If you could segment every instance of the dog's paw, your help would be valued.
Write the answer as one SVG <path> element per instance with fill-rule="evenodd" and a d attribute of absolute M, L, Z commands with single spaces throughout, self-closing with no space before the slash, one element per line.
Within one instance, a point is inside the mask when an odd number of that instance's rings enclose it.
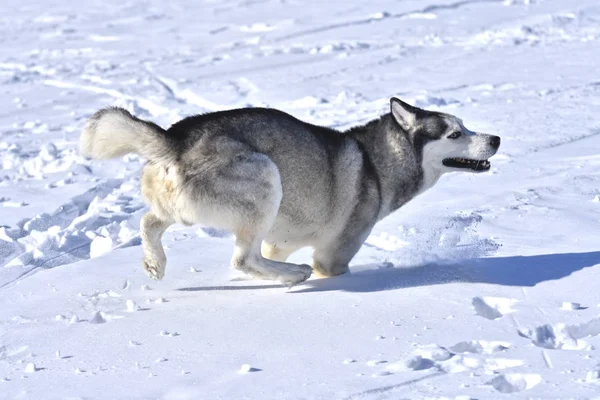
<path fill-rule="evenodd" d="M 146 258 L 143 263 L 145 271 L 146 271 L 149 277 L 155 280 L 160 280 L 164 277 L 165 271 L 165 266 L 160 264 L 153 260 Z"/>
<path fill-rule="evenodd" d="M 308 265 L 304 264 L 300 265 L 290 264 L 290 266 L 286 272 L 280 276 L 278 280 L 286 286 L 291 287 L 295 285 L 305 281 L 311 276 L 312 272 L 312 268 Z"/>

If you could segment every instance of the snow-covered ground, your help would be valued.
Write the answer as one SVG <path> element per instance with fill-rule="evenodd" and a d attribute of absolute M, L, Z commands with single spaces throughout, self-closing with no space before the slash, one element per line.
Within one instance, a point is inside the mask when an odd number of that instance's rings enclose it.
<path fill-rule="evenodd" d="M 438 0 L 302 1 L 298 0 L 118 1 L 4 0 L 0 20 L 0 399 L 259 399 L 540 398 L 600 398 L 600 92 L 600 3 L 596 0 Z M 163 238 L 170 263 L 164 281 L 153 282 L 142 272 L 138 225 L 145 208 L 139 196 L 139 172 L 143 161 L 132 155 L 116 161 L 91 163 L 77 155 L 77 140 L 84 122 L 97 108 L 118 104 L 165 127 L 187 114 L 251 105 L 277 107 L 311 122 L 344 129 L 385 113 L 393 94 L 420 106 L 458 114 L 470 128 L 502 135 L 502 145 L 489 174 L 444 176 L 438 185 L 378 225 L 353 262 L 351 275 L 312 280 L 291 289 L 268 282 L 233 279 L 228 266 L 233 239 L 209 229 L 172 227 Z M 302 250 L 291 259 L 309 262 L 310 251 Z"/>

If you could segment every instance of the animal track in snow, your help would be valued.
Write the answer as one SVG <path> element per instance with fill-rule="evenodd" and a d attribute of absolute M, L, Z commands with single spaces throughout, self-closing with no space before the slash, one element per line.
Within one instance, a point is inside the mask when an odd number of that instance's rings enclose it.
<path fill-rule="evenodd" d="M 120 179 L 111 179 L 101 183 L 84 193 L 74 197 L 51 214 L 45 213 L 20 221 L 15 228 L 0 227 L 0 235 L 4 247 L 0 253 L 1 258 L 13 257 L 5 266 L 28 267 L 17 280 L 38 268 L 50 268 L 97 256 L 111 250 L 116 245 L 124 246 L 136 244 L 139 224 L 135 218 L 141 217 L 141 211 L 144 206 L 141 199 L 135 199 L 127 194 L 136 183 Z M 0 282 L 0 286 L 8 284 L 15 281 Z"/>
<path fill-rule="evenodd" d="M 523 360 L 503 358 L 488 358 L 484 356 L 496 352 L 505 350 L 510 347 L 510 343 L 504 342 L 483 341 L 461 342 L 448 348 L 441 347 L 437 345 L 430 345 L 424 346 L 416 350 L 413 355 L 405 359 L 387 365 L 383 370 L 392 373 L 398 373 L 410 371 L 432 370 L 441 371 L 448 373 L 459 373 L 472 370 L 483 370 L 484 373 L 494 373 L 500 370 L 517 367 L 525 364 Z"/>
<path fill-rule="evenodd" d="M 518 301 L 514 299 L 495 297 L 476 297 L 472 299 L 472 304 L 477 314 L 487 319 L 492 320 L 500 318 L 504 315 L 516 311 L 511 307 Z"/>
<path fill-rule="evenodd" d="M 537 374 L 522 374 L 515 373 L 511 374 L 503 374 L 497 376 L 488 383 L 499 392 L 504 393 L 514 393 L 519 392 L 533 388 L 541 382 L 541 375 Z"/>

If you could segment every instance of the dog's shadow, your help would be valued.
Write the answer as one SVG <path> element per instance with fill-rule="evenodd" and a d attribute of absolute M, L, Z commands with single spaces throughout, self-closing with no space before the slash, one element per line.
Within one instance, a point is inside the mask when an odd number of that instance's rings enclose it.
<path fill-rule="evenodd" d="M 529 256 L 499 257 L 474 259 L 452 264 L 442 264 L 436 263 L 419 266 L 407 267 L 390 266 L 386 267 L 377 264 L 354 266 L 351 273 L 332 278 L 312 279 L 289 292 L 294 294 L 314 292 L 335 291 L 356 292 L 356 293 L 385 291 L 411 287 L 437 285 L 455 282 L 478 283 L 485 283 L 509 286 L 521 286 L 532 287 L 542 282 L 560 279 L 585 268 L 600 264 L 600 251 L 598 252 L 552 254 Z M 282 287 L 279 285 L 259 285 L 235 285 L 221 286 L 191 287 L 178 289 L 184 291 L 235 290 L 251 290 Z"/>
<path fill-rule="evenodd" d="M 600 264 L 600 252 L 549 254 L 543 255 L 484 258 L 469 260 L 453 264 L 430 264 L 412 267 L 396 267 L 382 268 L 375 265 L 358 267 L 356 272 L 331 279 L 321 279 L 308 281 L 304 286 L 311 286 L 294 291 L 294 293 L 300 293 L 324 291 L 375 292 L 404 288 L 444 284 L 454 282 L 479 283 L 485 283 L 509 286 L 534 286 L 542 282 L 560 279 L 584 268 Z"/>

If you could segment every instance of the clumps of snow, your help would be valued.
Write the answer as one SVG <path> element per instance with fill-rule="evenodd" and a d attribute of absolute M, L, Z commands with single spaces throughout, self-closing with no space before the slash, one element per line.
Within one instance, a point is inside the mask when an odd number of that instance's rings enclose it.
<path fill-rule="evenodd" d="M 553 325 L 548 324 L 536 327 L 535 329 L 522 330 L 518 332 L 521 336 L 526 337 L 531 339 L 533 344 L 539 347 L 551 349 L 576 350 L 590 349 L 587 343 L 581 339 L 587 337 L 591 337 L 600 335 L 600 318 L 595 318 L 586 323 L 571 325 L 560 323 Z"/>
<path fill-rule="evenodd" d="M 518 302 L 516 299 L 503 298 L 497 297 L 476 297 L 472 299 L 472 304 L 477 314 L 487 319 L 492 320 L 500 318 L 504 315 L 516 311 L 511 307 Z"/>
<path fill-rule="evenodd" d="M 28 363 L 25 368 L 24 371 L 26 373 L 34 373 L 38 371 L 39 370 L 34 363 Z"/>
<path fill-rule="evenodd" d="M 94 258 L 102 255 L 107 253 L 111 251 L 113 247 L 113 240 L 109 237 L 100 236 L 96 236 L 92 241 L 90 245 L 90 258 Z"/>
<path fill-rule="evenodd" d="M 383 12 L 377 12 L 370 15 L 367 17 L 370 19 L 378 20 L 390 17 L 391 15 L 390 13 L 386 11 L 381 11 Z"/>
<path fill-rule="evenodd" d="M 565 324 L 560 324 L 552 325 L 546 324 L 535 328 L 532 330 L 525 330 L 519 331 L 520 335 L 531 339 L 533 344 L 539 347 L 550 349 L 577 350 L 581 350 L 586 347 L 586 343 L 571 336 L 567 327 Z"/>
<path fill-rule="evenodd" d="M 501 393 L 515 393 L 531 389 L 540 383 L 542 379 L 541 375 L 537 374 L 526 374 L 513 373 L 509 374 L 503 374 L 497 376 L 488 383 Z"/>
<path fill-rule="evenodd" d="M 596 370 L 588 371 L 585 378 L 585 382 L 591 383 L 595 383 L 600 382 L 600 369 Z"/>
<path fill-rule="evenodd" d="M 180 334 L 176 332 L 172 332 L 164 331 L 164 330 L 159 333 L 160 336 L 171 337 L 176 337 L 180 335 Z"/>
<path fill-rule="evenodd" d="M 372 367 L 381 364 L 387 363 L 388 362 L 384 360 L 380 360 L 374 359 L 376 360 L 370 360 L 366 362 L 366 365 Z"/>
<path fill-rule="evenodd" d="M 24 207 L 29 205 L 29 203 L 22 201 L 5 201 L 1 203 L 2 205 L 3 206 L 9 208 L 15 208 Z"/>
<path fill-rule="evenodd" d="M 423 357 L 419 355 L 412 357 L 405 361 L 406 368 L 417 371 L 422 370 L 429 369 L 435 366 L 433 361 L 429 359 Z"/>
<path fill-rule="evenodd" d="M 496 358 L 488 358 L 482 355 L 490 354 L 493 352 L 505 350 L 510 344 L 503 342 L 474 341 L 472 342 L 461 342 L 446 349 L 435 344 L 422 346 L 416 349 L 412 355 L 402 360 L 387 365 L 383 370 L 394 373 L 400 373 L 411 371 L 431 370 L 442 371 L 446 373 L 458 373 L 480 369 L 487 374 L 492 374 L 499 370 L 520 366 L 524 364 L 523 360 Z M 463 355 L 465 353 L 470 355 Z"/>
<path fill-rule="evenodd" d="M 0 256 L 8 260 L 7 265 L 12 266 L 39 267 L 50 268 L 92 257 L 96 257 L 111 251 L 116 245 L 125 246 L 135 244 L 135 238 L 139 236 L 137 228 L 141 214 L 141 210 L 144 206 L 141 199 L 131 197 L 127 194 L 131 189 L 124 180 L 114 179 L 102 182 L 97 186 L 80 195 L 76 196 L 52 213 L 43 213 L 19 222 L 15 228 L 10 229 L 4 228 L 0 233 L 1 240 L 1 247 L 10 247 L 10 249 L 0 252 Z M 45 158 L 54 152 L 50 146 L 46 151 Z M 14 259 L 8 259 L 12 255 Z"/>
<path fill-rule="evenodd" d="M 252 367 L 250 364 L 244 364 L 240 367 L 239 372 L 242 373 L 247 373 L 260 371 L 260 369 Z"/>
<path fill-rule="evenodd" d="M 343 359 L 343 364 L 347 364 L 345 365 L 351 364 L 356 362 L 356 360 L 351 358 L 349 358 L 344 360 Z"/>
<path fill-rule="evenodd" d="M 562 310 L 569 311 L 573 311 L 586 309 L 588 307 L 582 307 L 580 303 L 568 302 L 563 302 L 561 308 Z"/>
<path fill-rule="evenodd" d="M 492 353 L 506 350 L 511 347 L 511 343 L 507 342 L 497 341 L 473 340 L 475 341 L 470 341 L 460 342 L 448 348 L 454 353 L 473 353 L 478 354 L 485 353 L 490 354 Z"/>
<path fill-rule="evenodd" d="M 410 226 L 399 226 L 397 231 L 392 234 L 385 232 L 370 235 L 365 242 L 368 246 L 390 253 L 387 258 L 387 262 L 394 266 L 416 266 L 437 263 L 451 263 L 455 261 L 479 257 L 491 254 L 497 250 L 499 246 L 494 240 L 479 237 L 475 230 L 476 226 L 482 221 L 482 216 L 476 213 L 459 213 L 448 219 L 442 218 L 429 221 L 427 231 L 421 231 L 420 225 Z"/>
<path fill-rule="evenodd" d="M 425 358 L 430 359 L 434 361 L 444 361 L 449 359 L 454 355 L 446 349 L 435 344 L 428 345 L 422 346 L 415 352 L 421 356 Z"/>
<path fill-rule="evenodd" d="M 89 323 L 94 324 L 100 324 L 108 322 L 102 312 L 96 312 L 89 321 Z"/>
<path fill-rule="evenodd" d="M 126 308 L 127 312 L 135 312 L 140 310 L 140 307 L 132 300 L 128 299 L 127 301 L 126 299 Z"/>

